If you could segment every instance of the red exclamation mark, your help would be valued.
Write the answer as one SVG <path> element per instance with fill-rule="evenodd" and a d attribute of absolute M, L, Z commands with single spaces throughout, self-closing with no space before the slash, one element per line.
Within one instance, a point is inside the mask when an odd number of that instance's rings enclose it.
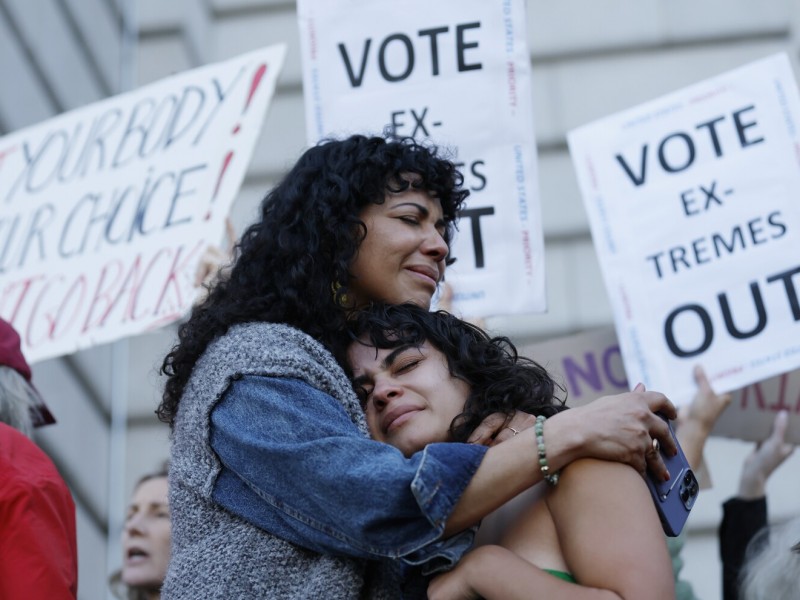
<path fill-rule="evenodd" d="M 262 63 L 259 66 L 253 76 L 250 87 L 242 113 L 243 116 L 247 110 L 258 87 L 267 69 L 267 65 Z M 231 150 L 226 153 L 223 159 L 222 163 L 212 198 L 212 203 L 215 200 L 221 186 L 223 177 L 235 153 Z M 237 123 L 232 130 L 232 134 L 235 135 L 241 130 L 241 124 Z M 208 220 L 212 217 L 210 208 L 205 216 L 205 220 Z"/>

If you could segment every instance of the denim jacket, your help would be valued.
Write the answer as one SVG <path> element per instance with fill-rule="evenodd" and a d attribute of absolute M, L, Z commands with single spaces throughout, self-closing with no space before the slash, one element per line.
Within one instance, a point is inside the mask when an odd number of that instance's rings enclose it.
<path fill-rule="evenodd" d="M 445 522 L 484 456 L 486 447 L 452 443 L 431 444 L 408 459 L 392 446 L 365 438 L 336 399 L 298 379 L 247 375 L 233 382 L 211 413 L 211 444 L 223 466 L 212 493 L 215 502 L 236 515 L 281 538 L 318 553 L 370 559 L 395 558 L 407 565 L 422 566 L 422 573 L 430 573 L 453 565 L 473 543 L 473 530 L 442 540 Z"/>

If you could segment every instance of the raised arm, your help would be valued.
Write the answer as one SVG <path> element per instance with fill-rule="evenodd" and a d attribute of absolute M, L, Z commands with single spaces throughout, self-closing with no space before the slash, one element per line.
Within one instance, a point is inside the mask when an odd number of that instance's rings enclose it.
<path fill-rule="evenodd" d="M 766 483 L 772 473 L 793 453 L 795 446 L 787 442 L 785 438 L 788 425 L 788 412 L 780 411 L 775 416 L 771 433 L 768 438 L 756 444 L 753 450 L 745 459 L 741 468 L 739 488 L 737 496 L 729 499 L 723 504 L 723 517 L 719 529 L 719 544 L 722 567 L 723 599 L 736 599 L 739 594 L 739 578 L 748 545 L 760 529 L 767 525 Z"/>
<path fill-rule="evenodd" d="M 688 406 L 681 409 L 676 433 L 688 462 L 695 471 L 699 468 L 702 461 L 704 446 L 717 420 L 731 402 L 732 395 L 728 393 L 719 395 L 714 392 L 702 366 L 695 366 L 694 375 L 698 388 L 694 398 Z"/>
<path fill-rule="evenodd" d="M 788 412 L 784 410 L 776 414 L 770 435 L 763 441 L 758 443 L 744 461 L 741 470 L 738 497 L 747 500 L 764 497 L 766 493 L 766 483 L 773 472 L 794 452 L 795 446 L 786 441 L 786 433 L 788 425 Z"/>

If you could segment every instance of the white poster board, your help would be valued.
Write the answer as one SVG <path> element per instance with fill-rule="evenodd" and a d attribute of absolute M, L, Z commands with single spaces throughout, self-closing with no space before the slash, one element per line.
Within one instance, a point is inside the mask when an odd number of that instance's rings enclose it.
<path fill-rule="evenodd" d="M 165 325 L 183 315 L 196 297 L 195 272 L 200 257 L 210 244 L 219 244 L 231 203 L 238 192 L 283 62 L 285 47 L 280 44 L 226 61 L 192 70 L 70 112 L 0 138 L 0 316 L 13 324 L 21 336 L 23 351 L 31 363 Z"/>
<path fill-rule="evenodd" d="M 519 347 L 519 354 L 533 359 L 542 364 L 567 391 L 567 406 L 574 407 L 584 405 L 600 397 L 625 392 L 635 385 L 635 381 L 628 382 L 617 338 L 613 328 L 607 327 Z M 747 386 L 732 393 L 731 403 L 716 423 L 712 435 L 759 442 L 768 436 L 776 413 L 780 410 L 785 410 L 790 414 L 786 438 L 793 443 L 800 443 L 800 370 L 795 370 Z"/>
<path fill-rule="evenodd" d="M 800 367 L 800 168 L 800 98 L 787 56 L 777 55 L 756 62 L 569 132 L 569 144 L 612 308 L 624 363 L 631 380 L 666 393 L 677 403 L 689 401 L 694 391 L 693 365 L 703 364 L 716 391 L 729 391 Z"/>
<path fill-rule="evenodd" d="M 453 248 L 456 264 L 448 268 L 447 279 L 454 292 L 453 305 L 458 313 L 473 316 L 542 312 L 546 309 L 544 261 L 531 98 L 530 61 L 526 39 L 525 0 L 490 2 L 483 0 L 298 0 L 308 140 L 312 144 L 325 137 L 340 137 L 354 133 L 379 134 L 386 133 L 432 142 L 451 153 L 447 156 L 459 164 L 470 193 Z"/>

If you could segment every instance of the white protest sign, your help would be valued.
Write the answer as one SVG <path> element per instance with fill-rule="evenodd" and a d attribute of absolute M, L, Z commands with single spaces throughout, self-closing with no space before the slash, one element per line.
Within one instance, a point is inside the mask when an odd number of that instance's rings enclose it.
<path fill-rule="evenodd" d="M 778 54 L 569 132 L 569 144 L 613 312 L 624 363 L 630 378 L 667 394 L 676 404 L 688 401 L 694 392 L 693 365 L 702 364 L 717 392 L 729 391 L 800 367 L 800 307 L 797 288 L 800 276 L 800 101 L 788 58 Z"/>
<path fill-rule="evenodd" d="M 600 397 L 628 391 L 636 382 L 628 382 L 617 338 L 613 328 L 607 327 L 519 347 L 519 354 L 533 359 L 547 368 L 553 377 L 567 389 L 567 406 L 574 407 L 584 405 Z M 794 370 L 747 386 L 732 393 L 732 401 L 715 425 L 712 435 L 755 441 L 764 440 L 769 434 L 776 412 L 783 410 L 789 411 L 789 424 L 787 430 L 787 440 L 793 443 L 800 443 L 800 370 Z"/>
<path fill-rule="evenodd" d="M 37 361 L 159 327 L 181 316 L 191 306 L 197 291 L 193 283 L 197 264 L 208 244 L 219 244 L 230 205 L 238 192 L 282 65 L 285 49 L 282 45 L 259 50 L 230 60 L 182 73 L 136 90 L 64 114 L 0 139 L 0 315 L 19 331 L 28 361 Z"/>
<path fill-rule="evenodd" d="M 525 0 L 460 0 L 432 2 L 424 0 L 298 0 L 308 137 L 311 144 L 324 137 L 340 137 L 354 133 L 379 134 L 386 133 L 428 141 L 455 153 L 448 156 L 459 164 L 470 192 L 452 251 L 458 262 L 448 268 L 447 279 L 454 291 L 453 304 L 458 313 L 474 316 L 539 312 L 545 311 L 544 261 L 531 98 L 530 61 L 526 40 Z"/>

